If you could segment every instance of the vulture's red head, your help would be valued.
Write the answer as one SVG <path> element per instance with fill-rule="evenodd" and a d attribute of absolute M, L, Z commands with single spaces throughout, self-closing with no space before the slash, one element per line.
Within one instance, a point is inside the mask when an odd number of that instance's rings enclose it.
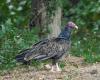
<path fill-rule="evenodd" d="M 78 26 L 74 23 L 71 21 L 70 20 L 67 24 L 67 27 L 74 28 L 78 29 Z"/>

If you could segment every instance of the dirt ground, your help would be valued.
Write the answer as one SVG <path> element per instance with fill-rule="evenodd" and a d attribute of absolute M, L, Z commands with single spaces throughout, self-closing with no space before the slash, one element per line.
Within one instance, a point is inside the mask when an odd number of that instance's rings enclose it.
<path fill-rule="evenodd" d="M 28 68 L 29 69 L 25 68 L 15 68 L 14 70 L 7 72 L 6 71 L 4 75 L 3 73 L 0 77 L 0 80 L 100 80 L 100 63 L 90 64 L 84 64 L 84 60 L 83 58 L 75 57 L 72 56 L 68 58 L 65 60 L 65 65 L 61 72 L 51 72 L 48 70 L 44 69 L 36 70 L 32 67 Z"/>

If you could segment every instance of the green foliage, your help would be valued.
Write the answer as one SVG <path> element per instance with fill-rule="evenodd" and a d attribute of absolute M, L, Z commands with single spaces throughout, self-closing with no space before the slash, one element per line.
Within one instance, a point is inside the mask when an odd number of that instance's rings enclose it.
<path fill-rule="evenodd" d="M 28 18 L 30 14 L 28 14 L 30 11 L 30 6 L 31 2 L 30 4 L 31 0 L 23 0 L 19 1 L 21 0 L 14 1 L 16 0 L 11 1 L 13 0 L 1 0 L 0 3 L 0 23 L 5 23 L 6 20 L 10 18 L 16 28 L 17 27 L 23 28 L 23 26 L 26 26 L 28 22 Z"/>
<path fill-rule="evenodd" d="M 78 31 L 74 32 L 73 31 L 72 41 L 73 39 L 72 44 L 72 49 L 71 51 L 73 52 L 70 52 L 74 55 L 79 56 L 84 56 L 85 60 L 88 62 L 93 62 L 100 61 L 100 0 L 79 0 L 79 3 L 75 4 L 72 3 L 68 1 L 65 4 L 65 0 L 64 0 L 63 4 L 64 12 L 64 16 L 67 16 L 65 20 L 65 22 L 70 20 L 75 22 L 78 25 L 79 29 Z M 68 16 L 71 15 L 73 16 Z"/>
<path fill-rule="evenodd" d="M 19 51 L 25 48 L 27 48 L 32 44 L 38 40 L 38 38 L 36 34 L 37 33 L 37 29 L 35 29 L 31 32 L 25 28 L 27 28 L 29 14 L 30 8 L 31 0 L 20 0 L 22 1 L 16 0 L 18 1 L 12 0 L 14 1 L 10 0 L 1 0 L 0 3 L 0 69 L 6 69 L 14 67 L 16 65 L 15 60 L 15 55 L 17 55 Z"/>
<path fill-rule="evenodd" d="M 38 36 L 36 35 L 37 31 L 37 29 L 35 29 L 30 32 L 29 30 L 25 29 L 21 30 L 23 29 L 19 29 L 15 27 L 12 26 L 14 26 L 12 22 L 11 23 L 11 19 L 8 19 L 5 23 L 1 25 L 2 29 L 1 27 L 0 34 L 1 34 L 0 37 L 0 65 L 1 63 L 0 67 L 1 69 L 4 68 L 10 68 L 8 67 L 13 68 L 11 67 L 15 66 L 15 57 L 18 53 L 20 51 L 23 49 L 29 48 L 30 46 L 38 40 Z"/>

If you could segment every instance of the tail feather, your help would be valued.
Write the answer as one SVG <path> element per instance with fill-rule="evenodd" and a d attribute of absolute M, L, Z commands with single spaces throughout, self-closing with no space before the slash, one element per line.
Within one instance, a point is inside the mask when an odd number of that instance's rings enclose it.
<path fill-rule="evenodd" d="M 30 61 L 25 61 L 24 58 L 27 53 L 29 53 L 30 49 L 24 49 L 26 50 L 22 50 L 19 54 L 19 56 L 18 54 L 15 58 L 17 62 L 22 62 L 24 64 L 30 64 Z"/>
<path fill-rule="evenodd" d="M 30 64 L 30 60 L 38 60 L 36 61 L 45 60 L 51 58 L 53 56 L 55 55 L 53 55 L 49 56 L 41 54 L 34 54 L 33 56 L 34 50 L 32 49 L 24 49 L 26 50 L 22 50 L 19 54 L 19 56 L 18 54 L 15 58 L 17 62 L 22 62 L 24 64 Z"/>

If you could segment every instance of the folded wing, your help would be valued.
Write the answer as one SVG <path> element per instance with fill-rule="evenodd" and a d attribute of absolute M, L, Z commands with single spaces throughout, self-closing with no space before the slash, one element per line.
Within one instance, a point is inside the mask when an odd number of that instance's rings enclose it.
<path fill-rule="evenodd" d="M 41 41 L 38 43 L 37 43 L 34 45 L 33 46 L 29 52 L 29 53 L 26 54 L 24 58 L 24 60 L 28 61 L 32 59 L 39 60 L 43 60 L 51 58 L 57 56 L 59 56 L 66 52 L 66 51 L 69 47 L 69 42 L 63 38 L 51 38 L 53 39 L 49 39 L 42 41 Z"/>

